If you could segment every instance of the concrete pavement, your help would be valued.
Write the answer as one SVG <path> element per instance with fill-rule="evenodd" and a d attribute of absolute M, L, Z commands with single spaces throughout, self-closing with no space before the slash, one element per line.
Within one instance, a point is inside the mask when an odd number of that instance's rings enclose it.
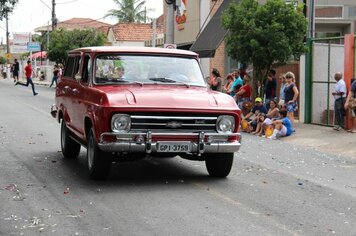
<path fill-rule="evenodd" d="M 300 123 L 297 120 L 294 125 L 296 131 L 291 136 L 280 139 L 284 142 L 291 143 L 297 145 L 315 149 L 319 151 L 325 152 L 337 155 L 345 156 L 356 160 L 356 133 L 349 133 L 345 131 L 336 131 L 332 129 L 332 127 Z M 51 80 L 38 81 L 40 80 L 36 78 L 33 80 L 35 84 L 43 86 L 49 86 Z"/>

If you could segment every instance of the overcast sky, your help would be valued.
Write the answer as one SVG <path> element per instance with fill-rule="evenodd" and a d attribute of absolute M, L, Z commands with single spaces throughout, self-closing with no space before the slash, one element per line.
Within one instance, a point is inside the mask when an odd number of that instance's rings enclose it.
<path fill-rule="evenodd" d="M 11 39 L 12 37 L 12 32 L 32 32 L 35 28 L 46 25 L 51 21 L 51 12 L 52 0 L 19 0 L 14 11 L 9 17 L 9 29 Z M 113 0 L 56 0 L 56 15 L 59 21 L 62 21 L 76 17 L 83 18 L 99 19 L 100 20 L 111 24 L 116 23 L 114 18 L 109 17 L 101 19 L 110 9 L 117 9 L 117 6 Z M 153 9 L 146 14 L 151 18 L 160 16 L 163 12 L 163 0 L 146 0 L 146 5 L 147 9 Z M 5 20 L 0 21 L 0 42 L 6 43 L 6 27 Z"/>

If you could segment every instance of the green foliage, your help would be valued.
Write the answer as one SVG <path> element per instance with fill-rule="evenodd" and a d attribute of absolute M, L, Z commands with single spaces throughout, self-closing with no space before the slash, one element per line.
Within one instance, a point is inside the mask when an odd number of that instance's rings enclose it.
<path fill-rule="evenodd" d="M 230 31 L 226 39 L 226 47 L 229 55 L 233 58 L 245 63 L 252 63 L 255 69 L 257 79 L 262 82 L 263 75 L 267 73 L 276 64 L 284 64 L 289 61 L 291 57 L 298 60 L 302 53 L 306 52 L 306 47 L 304 44 L 304 38 L 306 34 L 307 22 L 302 11 L 302 6 L 295 2 L 286 4 L 284 0 L 267 0 L 266 4 L 262 5 L 256 0 L 243 0 L 238 4 L 232 3 L 224 13 L 222 18 L 223 26 Z"/>
<path fill-rule="evenodd" d="M 0 64 L 6 64 L 7 61 L 5 57 L 0 56 Z"/>
<path fill-rule="evenodd" d="M 18 2 L 18 0 L 0 0 L 0 20 L 4 20 L 2 19 L 5 18 L 7 14 L 12 12 L 15 6 Z"/>
<path fill-rule="evenodd" d="M 106 41 L 106 36 L 102 33 L 98 32 L 94 30 L 74 30 L 70 31 L 68 30 L 61 29 L 53 31 L 50 35 L 50 39 L 49 48 L 47 56 L 48 59 L 55 62 L 65 64 L 67 57 L 67 53 L 71 50 L 82 47 L 97 46 L 102 46 Z"/>
<path fill-rule="evenodd" d="M 145 4 L 145 0 L 141 0 L 137 5 L 136 2 L 138 1 L 132 0 L 112 0 L 118 5 L 118 9 L 112 9 L 106 14 L 106 18 L 107 16 L 111 16 L 116 17 L 119 23 L 125 22 L 140 23 L 146 22 L 147 18 L 146 14 L 147 9 L 142 9 Z"/>

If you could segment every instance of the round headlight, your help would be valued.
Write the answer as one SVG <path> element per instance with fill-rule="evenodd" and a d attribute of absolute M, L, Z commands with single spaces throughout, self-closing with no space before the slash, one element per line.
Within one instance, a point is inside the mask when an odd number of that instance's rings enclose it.
<path fill-rule="evenodd" d="M 111 121 L 111 127 L 113 132 L 127 132 L 130 130 L 131 126 L 131 119 L 129 115 L 123 114 L 114 114 Z"/>
<path fill-rule="evenodd" d="M 217 132 L 222 133 L 232 133 L 234 131 L 235 127 L 235 120 L 233 116 L 221 115 L 223 116 L 219 116 L 217 121 L 216 126 Z"/>

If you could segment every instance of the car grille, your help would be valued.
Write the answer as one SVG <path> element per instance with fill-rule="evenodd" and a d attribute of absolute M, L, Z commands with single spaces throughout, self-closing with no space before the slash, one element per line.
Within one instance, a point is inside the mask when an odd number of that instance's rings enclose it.
<path fill-rule="evenodd" d="M 149 130 L 155 132 L 197 132 L 201 131 L 208 132 L 216 132 L 216 126 L 217 116 L 206 115 L 201 115 L 197 116 L 193 114 L 191 115 L 179 115 L 173 114 L 175 115 L 131 115 L 131 131 L 141 131 L 145 132 Z"/>

